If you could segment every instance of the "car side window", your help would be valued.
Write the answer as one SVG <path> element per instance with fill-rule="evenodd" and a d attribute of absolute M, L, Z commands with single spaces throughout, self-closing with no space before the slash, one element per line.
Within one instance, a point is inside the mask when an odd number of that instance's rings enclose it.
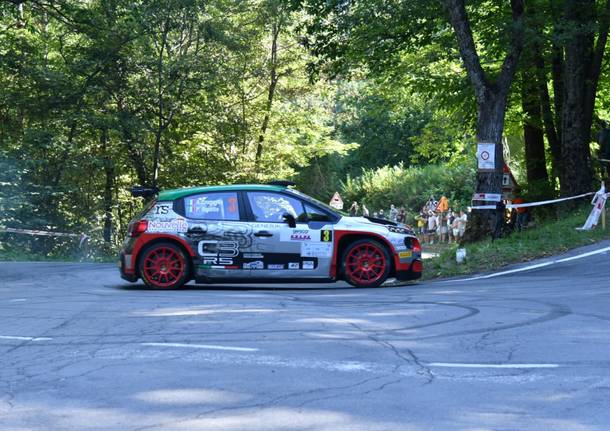
<path fill-rule="evenodd" d="M 255 221 L 264 222 L 283 222 L 283 215 L 287 213 L 293 216 L 299 222 L 305 222 L 307 217 L 301 201 L 292 197 L 277 193 L 269 192 L 248 192 L 248 198 Z"/>
<path fill-rule="evenodd" d="M 319 222 L 329 222 L 333 219 L 326 213 L 319 209 L 309 205 L 305 203 L 305 208 L 308 220 L 308 221 Z"/>
<path fill-rule="evenodd" d="M 236 192 L 214 192 L 188 196 L 184 198 L 184 204 L 185 216 L 188 218 L 204 220 L 240 221 L 240 215 L 238 201 L 238 197 Z"/>

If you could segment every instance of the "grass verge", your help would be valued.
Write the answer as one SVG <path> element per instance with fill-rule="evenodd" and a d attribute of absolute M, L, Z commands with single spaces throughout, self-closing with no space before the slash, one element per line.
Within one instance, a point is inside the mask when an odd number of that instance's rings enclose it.
<path fill-rule="evenodd" d="M 610 226 L 603 230 L 600 225 L 591 231 L 577 231 L 576 227 L 582 226 L 590 211 L 591 206 L 580 209 L 558 220 L 550 220 L 522 232 L 513 232 L 510 236 L 493 241 L 488 240 L 466 245 L 467 256 L 465 262 L 458 265 L 455 259 L 457 245 L 450 245 L 440 252 L 439 256 L 425 261 L 423 279 L 430 279 L 463 275 L 484 271 L 494 270 L 508 265 L 559 254 L 573 248 L 598 242 L 605 239 L 610 239 Z"/>

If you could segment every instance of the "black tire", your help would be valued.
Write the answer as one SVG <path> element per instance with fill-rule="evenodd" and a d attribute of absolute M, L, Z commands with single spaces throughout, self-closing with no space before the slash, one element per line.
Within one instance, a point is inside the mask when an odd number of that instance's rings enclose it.
<path fill-rule="evenodd" d="M 138 266 L 140 275 L 145 284 L 154 289 L 165 290 L 178 289 L 184 286 L 191 278 L 191 267 L 190 256 L 186 255 L 182 248 L 171 242 L 163 241 L 146 246 L 140 254 L 139 262 Z"/>
<path fill-rule="evenodd" d="M 341 263 L 342 275 L 345 281 L 356 287 L 377 287 L 382 285 L 387 279 L 391 271 L 392 265 L 391 256 L 386 246 L 375 240 L 371 239 L 362 239 L 353 242 L 348 245 L 344 251 L 341 258 Z"/>

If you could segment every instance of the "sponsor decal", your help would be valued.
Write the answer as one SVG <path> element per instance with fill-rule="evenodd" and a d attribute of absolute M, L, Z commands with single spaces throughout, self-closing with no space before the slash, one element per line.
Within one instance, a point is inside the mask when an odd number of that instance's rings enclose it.
<path fill-rule="evenodd" d="M 203 264 L 215 265 L 232 266 L 234 262 L 233 258 L 239 255 L 239 244 L 234 241 L 203 240 L 198 242 L 197 247 L 198 254 L 203 258 Z"/>
<path fill-rule="evenodd" d="M 402 251 L 404 252 L 399 252 L 399 258 L 408 258 L 412 257 L 412 251 Z"/>
<path fill-rule="evenodd" d="M 243 268 L 246 269 L 264 269 L 264 265 L 263 261 L 253 261 L 255 262 L 251 262 L 243 263 Z"/>
<path fill-rule="evenodd" d="M 332 231 L 330 230 L 321 230 L 321 239 L 319 239 L 323 242 L 332 242 Z"/>
<path fill-rule="evenodd" d="M 314 262 L 312 261 L 303 261 L 302 264 L 303 269 L 308 270 L 314 269 Z"/>
<path fill-rule="evenodd" d="M 261 253 L 243 253 L 243 258 L 248 259 L 263 259 L 264 257 L 265 256 Z"/>
<path fill-rule="evenodd" d="M 286 267 L 282 264 L 268 264 L 267 267 L 268 269 L 273 270 L 280 270 L 285 268 Z"/>
<path fill-rule="evenodd" d="M 332 257 L 332 243 L 327 242 L 319 243 L 314 243 L 303 242 L 301 245 L 301 257 Z"/>
<path fill-rule="evenodd" d="M 312 232 L 308 229 L 297 229 L 289 230 L 283 229 L 280 234 L 280 241 L 312 241 Z"/>
<path fill-rule="evenodd" d="M 183 218 L 165 219 L 162 218 L 158 219 L 153 219 L 148 222 L 147 232 L 155 233 L 160 232 L 182 233 L 188 231 L 188 225 L 187 220 Z"/>
<path fill-rule="evenodd" d="M 293 270 L 296 269 L 300 269 L 300 263 L 296 262 L 292 262 L 288 263 L 288 268 Z"/>

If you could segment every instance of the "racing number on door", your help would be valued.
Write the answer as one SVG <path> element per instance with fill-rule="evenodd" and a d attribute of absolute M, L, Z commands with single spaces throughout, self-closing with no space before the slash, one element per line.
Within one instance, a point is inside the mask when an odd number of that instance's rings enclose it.
<path fill-rule="evenodd" d="M 331 242 L 332 240 L 332 231 L 330 230 L 322 230 L 321 233 L 321 241 L 324 242 Z"/>

